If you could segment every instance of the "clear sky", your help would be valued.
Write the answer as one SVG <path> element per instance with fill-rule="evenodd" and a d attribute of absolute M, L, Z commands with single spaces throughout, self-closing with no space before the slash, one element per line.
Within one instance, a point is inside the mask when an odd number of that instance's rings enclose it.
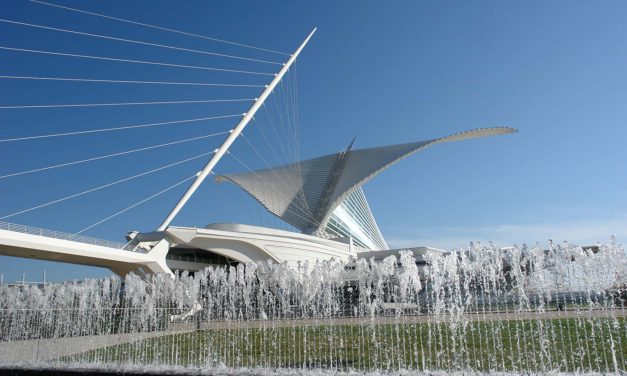
<path fill-rule="evenodd" d="M 520 129 L 518 134 L 440 145 L 411 156 L 363 187 L 382 231 L 391 247 L 426 245 L 449 249 L 467 245 L 469 241 L 494 241 L 499 245 L 568 240 L 582 245 L 606 240 L 612 233 L 622 242 L 627 236 L 627 149 L 627 2 L 537 1 L 515 2 L 491 1 L 342 1 L 311 2 L 103 1 L 54 0 L 57 4 L 291 53 L 315 25 L 319 29 L 297 63 L 300 143 L 296 149 L 304 159 L 341 150 L 355 137 L 358 148 L 428 139 L 474 128 L 506 125 Z M 224 136 L 139 153 L 31 174 L 0 179 L 0 217 L 106 183 L 215 149 Z M 230 118 L 181 126 L 168 126 L 40 140 L 0 143 L 0 175 L 229 130 L 237 119 Z M 251 102 L 196 104 L 95 108 L 0 109 L 0 139 L 242 113 Z M 0 106 L 15 105 L 255 98 L 262 88 L 39 81 L 0 79 Z M 0 50 L 0 75 L 156 81 L 201 82 L 265 85 L 272 76 L 231 73 L 84 59 Z M 5 47 L 275 73 L 280 66 L 38 29 L 0 22 L 0 46 Z M 113 187 L 11 218 L 4 221 L 74 233 L 193 174 L 204 165 L 203 158 Z M 191 49 L 283 62 L 286 56 L 141 27 L 16 0 L 2 3 L 0 18 Z M 190 227 L 225 221 L 265 225 L 269 220 L 253 200 L 234 186 L 207 181 L 173 223 Z M 129 230 L 149 231 L 157 227 L 184 189 L 180 187 L 87 231 L 85 235 L 120 241 Z M 0 272 L 5 280 L 40 279 L 44 269 L 52 281 L 111 274 L 108 270 L 4 257 L 0 257 Z M 247 164 L 260 168 L 251 149 L 241 142 L 231 150 Z M 218 167 L 218 173 L 243 170 L 230 156 Z M 254 145 L 266 149 L 253 128 L 247 135 Z"/>

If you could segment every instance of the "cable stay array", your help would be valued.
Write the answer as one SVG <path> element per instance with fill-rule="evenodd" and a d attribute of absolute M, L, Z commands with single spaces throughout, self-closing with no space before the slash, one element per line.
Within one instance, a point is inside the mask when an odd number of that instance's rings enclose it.
<path fill-rule="evenodd" d="M 290 191 L 292 185 L 286 180 L 299 181 L 301 187 L 303 183 L 303 176 L 300 164 L 299 132 L 297 81 L 296 69 L 294 67 L 284 78 L 262 107 L 261 115 L 254 117 L 249 131 L 240 135 L 244 142 L 237 145 L 246 145 L 252 154 L 242 150 L 235 153 L 232 149 L 228 154 L 236 163 L 255 176 L 259 180 L 259 184 L 269 183 L 268 179 L 280 183 L 286 191 Z M 294 198 L 292 203 L 293 207 L 284 210 L 294 216 L 316 223 L 315 216 L 308 204 L 301 190 Z M 295 230 L 291 226 L 273 216 L 275 222 L 270 224 L 266 223 L 260 224 L 269 227 L 282 227 L 287 230 Z M 257 147 L 249 135 L 257 132 L 259 137 L 254 137 L 263 144 Z M 271 174 L 257 174 L 258 169 L 270 170 Z M 280 174 L 277 167 L 283 167 Z M 247 159 L 243 156 L 248 155 Z"/>
<path fill-rule="evenodd" d="M 4 179 L 17 176 L 29 174 L 65 167 L 96 161 L 119 156 L 161 148 L 169 146 L 176 145 L 209 138 L 230 133 L 230 131 L 225 131 L 221 132 L 215 133 L 165 143 L 134 149 L 108 154 L 58 164 L 51 165 L 43 167 L 11 173 L 3 175 L 0 175 L 0 179 Z"/>
<path fill-rule="evenodd" d="M 192 123 L 204 121 L 237 117 L 241 117 L 243 114 L 234 114 L 230 115 L 226 115 L 198 118 L 181 120 L 162 122 L 133 125 L 117 127 L 96 129 L 80 131 L 68 132 L 30 136 L 12 138 L 4 139 L 0 139 L 0 143 L 20 141 L 25 141 L 58 137 L 69 136 L 83 135 L 95 133 L 110 132 L 134 129 L 161 126 L 181 125 L 182 124 L 189 125 Z M 207 137 L 215 136 L 228 133 L 228 131 L 214 134 Z M 201 136 L 202 139 L 208 136 Z M 192 141 L 200 138 L 193 138 Z M 167 146 L 170 144 L 163 144 Z"/>
<path fill-rule="evenodd" d="M 251 71 L 212 67 L 192 65 L 175 64 L 157 61 L 152 61 L 129 59 L 117 58 L 101 56 L 66 53 L 43 50 L 28 49 L 3 46 L 0 46 L 0 50 L 47 55 L 87 59 L 107 61 L 126 63 L 151 65 L 167 67 L 191 69 L 211 71 L 231 73 L 247 74 L 254 75 L 274 76 L 275 74 L 271 73 Z"/>
<path fill-rule="evenodd" d="M 87 11 L 60 5 L 37 0 L 30 0 L 31 2 L 75 12 L 86 14 L 99 17 L 122 22 L 159 30 L 197 38 L 199 38 L 221 43 L 228 44 L 251 49 L 273 53 L 287 56 L 291 56 L 291 54 L 265 48 L 250 45 L 207 36 L 164 27 L 125 19 Z"/>
<path fill-rule="evenodd" d="M 53 31 L 67 33 L 77 35 L 109 40 L 134 44 L 161 48 L 200 54 L 232 59 L 275 65 L 282 65 L 282 63 L 271 61 L 247 57 L 200 50 L 174 46 L 129 39 L 121 38 L 99 34 L 90 33 L 35 24 L 11 20 L 0 18 L 0 22 L 10 24 Z"/>
<path fill-rule="evenodd" d="M 166 101 L 134 102 L 101 103 L 85 103 L 63 104 L 51 104 L 29 105 L 0 106 L 0 109 L 25 109 L 48 108 L 57 108 L 100 107 L 131 106 L 156 105 L 187 104 L 202 104 L 217 103 L 240 102 L 251 102 L 256 100 L 256 98 L 243 98 L 241 99 L 218 99 L 196 100 Z M 201 120 L 215 119 L 236 116 L 240 115 L 224 115 L 226 116 L 221 116 L 209 118 L 202 118 L 198 120 Z M 0 142 L 4 142 L 1 139 Z"/>
<path fill-rule="evenodd" d="M 60 72 L 56 74 L 31 74 L 19 68 L 19 73 L 8 72 L 6 67 L 0 71 L 0 80 L 11 81 L 12 92 L 18 92 L 20 83 L 30 81 L 29 94 L 32 86 L 55 82 L 102 84 L 92 86 L 88 97 L 76 100 L 77 95 L 53 88 L 57 101 L 38 101 L 36 93 L 21 103 L 8 103 L 0 96 L 0 114 L 10 116 L 9 124 L 15 124 L 17 129 L 29 129 L 19 117 L 31 110 L 55 109 L 54 116 L 62 120 L 67 117 L 69 126 L 76 120 L 71 113 L 78 110 L 99 111 L 86 115 L 110 118 L 118 125 L 87 129 L 59 130 L 51 124 L 40 124 L 46 130 L 33 135 L 16 135 L 9 126 L 1 130 L 0 143 L 8 147 L 14 144 L 30 145 L 27 141 L 52 142 L 74 136 L 79 143 L 81 135 L 101 135 L 132 130 L 159 131 L 158 138 L 167 137 L 166 130 L 205 124 L 210 121 L 226 121 L 240 119 L 237 126 L 230 124 L 226 130 L 192 136 L 170 141 L 105 153 L 99 153 L 90 157 L 9 172 L 0 172 L 0 184 L 10 178 L 39 173 L 118 157 L 135 155 L 141 152 L 185 145 L 222 136 L 228 136 L 223 146 L 233 137 L 244 139 L 226 149 L 226 155 L 249 172 L 262 168 L 274 170 L 277 166 L 290 165 L 290 179 L 303 180 L 300 165 L 299 126 L 296 66 L 291 65 L 311 34 L 294 55 L 249 44 L 194 33 L 37 0 L 30 0 L 31 3 L 75 13 L 190 38 L 196 41 L 208 41 L 225 46 L 246 49 L 250 52 L 271 53 L 283 60 L 289 56 L 287 63 L 266 58 L 223 51 L 184 47 L 172 44 L 158 43 L 125 36 L 116 36 L 4 18 L 0 18 L 0 23 L 18 28 L 32 29 L 52 34 L 68 34 L 75 37 L 151 48 L 170 53 L 184 52 L 188 58 L 206 56 L 256 64 L 270 65 L 279 69 L 278 73 L 254 69 L 242 69 L 188 61 L 174 61 L 158 55 L 141 57 L 108 56 L 14 45 L 0 45 L 0 52 L 25 59 L 67 58 L 79 64 L 106 63 L 121 71 L 124 67 L 142 65 L 168 70 L 167 79 L 138 77 L 136 72 L 132 72 L 132 79 L 88 77 Z M 151 175 L 214 156 L 219 151 L 202 143 L 203 151 L 193 156 L 162 164 L 158 167 L 132 173 L 124 177 L 115 177 L 104 183 L 94 184 L 89 188 L 7 213 L 0 213 L 0 221 L 27 214 Z M 154 90 L 147 87 L 169 87 L 230 88 L 234 90 L 261 89 L 257 95 L 230 95 L 226 99 L 216 95 L 183 99 L 179 97 L 154 99 Z M 96 222 L 77 231 L 77 235 L 91 230 L 98 226 L 193 180 L 195 185 L 203 170 L 176 182 Z M 112 114 L 106 109 L 143 108 L 160 109 L 144 113 L 152 116 L 148 121 L 138 121 L 136 112 L 133 121 L 124 121 L 125 112 Z M 257 209 L 257 224 L 288 229 L 285 222 Z M 315 216 L 307 206 L 306 200 L 300 193 L 295 199 L 296 210 L 293 215 L 304 215 L 311 219 Z M 140 88 L 131 92 L 147 94 L 145 98 L 125 98 L 126 91 L 112 89 L 118 84 Z M 202 77 L 191 79 L 188 75 L 181 79 L 172 73 L 185 70 L 195 74 L 227 75 L 219 79 Z M 250 128 L 245 135 L 240 130 L 234 134 L 251 109 L 253 114 Z M 273 80 L 263 84 L 229 79 L 238 75 L 245 79 L 254 76 Z M 222 114 L 199 116 L 197 109 L 209 104 Z M 162 120 L 158 119 L 168 108 L 178 112 L 179 120 Z M 98 97 L 98 88 L 110 88 L 105 101 Z M 287 185 L 286 176 L 276 173 L 275 178 Z M 249 110 L 236 108 L 241 105 L 250 106 Z M 229 110 L 220 110 L 216 106 L 228 106 Z M 116 138 L 116 145 L 126 138 Z M 110 99 L 111 93 L 120 98 Z"/>
<path fill-rule="evenodd" d="M 140 205 L 157 197 L 195 178 L 197 175 L 192 175 L 154 194 L 131 205 L 103 219 L 82 229 L 73 235 L 78 235 L 103 223 Z"/>
<path fill-rule="evenodd" d="M 59 77 L 47 77 L 25 76 L 16 76 L 0 75 L 0 79 L 38 80 L 49 81 L 66 81 L 79 82 L 102 83 L 140 84 L 145 85 L 174 85 L 197 86 L 228 87 L 240 87 L 261 88 L 265 87 L 264 85 L 246 84 L 213 83 L 193 82 L 182 82 L 160 81 L 121 80 L 97 79 L 81 78 Z"/>
<path fill-rule="evenodd" d="M 66 196 L 41 204 L 25 209 L 0 217 L 0 220 L 3 220 L 38 209 L 59 203 L 65 201 L 107 188 L 126 182 L 145 176 L 195 160 L 208 156 L 214 153 L 213 151 L 211 152 L 204 153 L 159 167 L 108 183 L 101 185 Z"/>

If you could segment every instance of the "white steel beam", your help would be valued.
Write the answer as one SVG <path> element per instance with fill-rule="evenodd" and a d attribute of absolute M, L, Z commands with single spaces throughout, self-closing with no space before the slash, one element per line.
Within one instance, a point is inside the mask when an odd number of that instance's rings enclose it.
<path fill-rule="evenodd" d="M 203 169 L 191 185 L 156 231 L 162 231 L 166 229 L 174 218 L 201 184 L 234 142 L 273 90 L 283 77 L 317 29 L 315 27 L 284 65 L 272 81 L 266 87 L 259 97 L 245 114 L 221 146 L 207 163 Z"/>

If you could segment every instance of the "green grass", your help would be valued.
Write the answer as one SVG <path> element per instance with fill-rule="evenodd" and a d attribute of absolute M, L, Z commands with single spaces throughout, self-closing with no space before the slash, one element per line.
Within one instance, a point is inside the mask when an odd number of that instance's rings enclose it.
<path fill-rule="evenodd" d="M 160 364 L 190 366 L 266 367 L 271 368 L 296 367 L 348 370 L 390 370 L 407 369 L 430 370 L 519 371 L 542 371 L 546 370 L 607 372 L 627 369 L 627 338 L 625 318 L 600 318 L 592 320 L 570 318 L 566 319 L 477 321 L 467 322 L 463 325 L 453 326 L 448 323 L 419 323 L 403 324 L 401 318 L 398 324 L 364 325 L 327 325 L 278 328 L 267 322 L 268 327 L 207 330 L 169 335 L 95 350 L 62 359 L 64 361 L 95 361 L 125 364 Z"/>

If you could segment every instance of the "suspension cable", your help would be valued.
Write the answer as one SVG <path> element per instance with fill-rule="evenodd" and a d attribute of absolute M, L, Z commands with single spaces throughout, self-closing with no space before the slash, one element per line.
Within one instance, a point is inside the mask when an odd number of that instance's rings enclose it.
<path fill-rule="evenodd" d="M 269 164 L 267 160 L 260 152 L 257 147 L 254 146 L 248 139 L 242 131 L 241 135 L 244 140 L 255 153 L 265 164 L 268 170 L 272 171 L 272 172 L 275 177 L 284 187 L 288 187 L 288 183 L 285 180 L 281 175 L 277 173 L 277 169 Z M 297 176 L 301 182 L 302 187 L 302 180 L 301 176 Z M 310 211 L 307 206 L 306 210 Z M 259 175 L 255 173 L 255 175 L 259 177 Z M 306 201 L 304 204 L 306 205 Z"/>
<path fill-rule="evenodd" d="M 58 168 L 65 167 L 108 158 L 149 150 L 160 148 L 164 147 L 193 141 L 213 137 L 230 133 L 231 131 L 227 131 L 180 140 L 162 144 L 154 145 L 146 147 L 119 152 L 85 159 L 48 166 L 39 168 L 12 173 L 0 176 L 1 179 L 43 171 Z"/>
<path fill-rule="evenodd" d="M 280 124 L 275 124 L 273 117 L 268 109 L 268 107 L 264 101 L 263 108 L 268 119 L 269 119 L 271 127 L 270 127 L 273 132 L 275 138 L 278 142 L 277 153 L 278 160 L 280 163 L 281 159 L 278 155 L 278 152 L 281 152 L 285 159 L 289 161 L 289 154 L 286 150 L 284 144 L 286 143 L 282 141 L 280 135 L 281 135 L 280 128 L 281 130 Z M 271 103 L 270 100 L 275 104 L 272 108 L 278 108 L 277 100 L 276 102 L 274 92 L 267 103 Z M 277 121 L 282 122 L 281 116 L 279 114 Z M 278 109 L 278 113 L 280 114 L 280 109 Z"/>
<path fill-rule="evenodd" d="M 277 163 L 280 164 L 281 160 L 278 154 L 278 153 L 270 140 L 266 134 L 263 130 L 263 128 L 257 121 L 255 117 L 253 117 L 253 123 L 257 126 L 253 128 L 258 129 L 265 141 L 268 146 L 268 147 L 273 154 Z"/>
<path fill-rule="evenodd" d="M 55 77 L 20 76 L 0 75 L 0 79 L 11 79 L 34 80 L 61 81 L 86 82 L 103 83 L 113 83 L 136 84 L 146 84 L 169 85 L 207 86 L 220 87 L 246 87 L 263 88 L 267 85 L 239 84 L 209 83 L 185 82 L 157 81 L 122 80 L 97 79 L 77 78 Z"/>
<path fill-rule="evenodd" d="M 38 205 L 6 215 L 0 218 L 2 220 L 38 209 L 46 207 L 55 204 L 90 193 L 107 188 L 125 182 L 163 170 L 197 159 L 201 158 L 214 153 L 213 151 L 211 152 L 203 153 L 190 158 L 189 158 L 172 163 L 150 170 L 109 183 L 95 187 L 48 202 Z"/>
<path fill-rule="evenodd" d="M 274 170 L 273 168 L 254 145 L 250 142 L 243 132 L 242 131 L 241 135 L 244 140 L 264 163 L 267 167 L 269 169 Z M 276 174 L 277 176 L 278 179 L 278 174 Z"/>
<path fill-rule="evenodd" d="M 290 141 L 288 133 L 288 128 L 283 117 L 283 110 L 288 108 L 287 106 L 283 107 L 278 99 L 279 95 L 283 94 L 285 85 L 283 85 L 283 79 L 281 82 L 281 90 L 278 92 L 274 92 L 267 103 L 264 103 L 264 108 L 266 115 L 270 122 L 272 132 L 273 132 L 275 138 L 278 142 L 278 150 L 281 151 L 288 164 L 285 166 L 291 170 L 292 175 L 300 179 L 300 176 L 298 170 L 298 163 L 289 163 L 291 161 L 289 149 Z M 302 195 L 299 195 L 299 200 L 304 201 Z M 272 113 L 276 113 L 276 123 Z M 262 131 L 262 126 L 258 128 Z M 270 105 L 270 111 L 268 108 Z M 278 160 L 280 163 L 280 157 Z"/>
<path fill-rule="evenodd" d="M 11 51 L 33 53 L 59 56 L 81 58 L 129 63 L 155 65 L 170 67 L 195 69 L 235 73 L 259 75 L 275 76 L 275 73 L 270 73 L 250 71 L 221 68 L 201 66 L 177 64 L 153 61 L 139 60 L 117 58 L 100 56 L 76 54 L 41 50 L 28 49 L 0 46 L 0 49 Z"/>
<path fill-rule="evenodd" d="M 173 46 L 129 39 L 114 37 L 105 35 L 82 32 L 74 30 L 64 29 L 47 26 L 28 23 L 11 20 L 3 19 L 0 18 L 0 22 L 49 30 L 85 36 L 117 41 L 136 44 L 162 48 L 188 52 L 208 55 L 227 58 L 249 61 L 277 65 L 282 65 L 282 63 L 245 57 L 239 56 L 206 51 Z"/>
<path fill-rule="evenodd" d="M 111 215 L 75 233 L 74 235 L 78 235 L 109 220 L 121 214 L 154 198 L 175 188 L 179 186 L 192 179 L 196 178 L 196 174 L 195 174 L 175 184 L 168 187 L 130 206 Z"/>
<path fill-rule="evenodd" d="M 0 106 L 0 109 L 23 109 L 46 108 L 62 108 L 85 107 L 123 106 L 153 105 L 185 104 L 216 103 L 241 102 L 249 102 L 257 99 L 252 98 L 244 99 L 200 100 L 170 101 L 137 102 L 128 102 L 106 103 L 69 104 L 55 104 L 33 105 L 24 105 Z M 237 114 L 232 116 L 238 116 Z"/>
<path fill-rule="evenodd" d="M 80 131 L 51 134 L 40 135 L 6 139 L 0 139 L 0 143 L 6 142 L 23 141 L 49 138 L 65 136 L 81 135 L 95 133 L 116 131 L 149 127 L 165 125 L 172 125 L 195 122 L 207 120 L 211 120 L 243 116 L 240 114 L 233 115 L 228 115 L 191 119 L 164 122 L 152 123 L 117 127 Z"/>
<path fill-rule="evenodd" d="M 246 164 L 240 159 L 236 156 L 229 150 L 227 150 L 226 153 L 236 160 L 239 163 L 252 173 L 261 180 L 263 179 L 258 175 L 258 173 L 257 172 L 253 170 Z"/>
<path fill-rule="evenodd" d="M 257 122 L 256 118 L 253 117 L 253 123 L 257 126 L 252 129 L 258 129 L 270 150 L 278 163 L 281 163 L 281 159 L 279 156 L 277 151 L 263 129 L 263 126 Z M 301 203 L 301 207 L 307 215 L 313 218 L 314 216 L 311 211 L 304 196 L 301 191 L 297 196 Z M 299 171 L 292 170 L 293 176 L 297 177 L 301 182 L 302 186 L 302 177 L 300 169 Z M 254 149 L 257 154 L 260 154 L 256 149 L 243 135 L 248 144 Z M 271 167 L 265 158 L 260 158 L 265 162 L 268 167 L 274 171 L 275 169 Z M 271 123 L 273 122 L 266 108 L 266 113 Z M 279 179 L 283 184 L 284 179 Z M 275 129 L 275 135 L 277 135 L 278 140 L 278 135 Z M 265 109 L 265 103 L 264 106 Z"/>
<path fill-rule="evenodd" d="M 263 51 L 290 56 L 290 54 L 282 52 L 241 43 L 216 38 L 192 33 L 164 27 L 148 24 L 130 20 L 115 17 L 96 13 L 78 9 L 45 2 L 36 0 L 31 0 L 31 2 L 72 11 L 91 15 L 114 20 L 151 28 L 175 33 L 183 35 L 195 37 L 222 43 L 244 47 L 253 49 Z"/>

